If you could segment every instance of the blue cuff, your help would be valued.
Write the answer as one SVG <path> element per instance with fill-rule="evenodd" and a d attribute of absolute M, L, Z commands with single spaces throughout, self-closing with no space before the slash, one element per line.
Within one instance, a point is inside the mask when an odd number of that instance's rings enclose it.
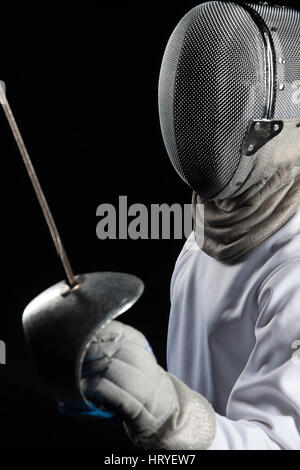
<path fill-rule="evenodd" d="M 91 402 L 89 402 L 89 406 L 83 402 L 69 402 L 67 403 L 62 403 L 58 404 L 58 411 L 65 414 L 76 415 L 90 417 L 95 417 L 105 419 L 110 419 L 115 417 L 115 413 L 113 412 L 102 410 L 98 408 Z"/>

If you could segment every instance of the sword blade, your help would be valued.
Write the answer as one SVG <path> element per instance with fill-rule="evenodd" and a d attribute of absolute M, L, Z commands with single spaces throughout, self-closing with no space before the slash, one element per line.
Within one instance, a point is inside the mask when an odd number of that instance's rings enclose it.
<path fill-rule="evenodd" d="M 5 92 L 5 85 L 3 81 L 0 81 L 0 100 L 5 114 L 14 137 L 21 155 L 38 200 L 45 218 L 54 244 L 58 255 L 61 261 L 67 277 L 70 287 L 75 287 L 78 283 L 75 278 L 71 265 L 54 220 L 45 196 L 38 178 L 19 129 L 8 101 Z"/>

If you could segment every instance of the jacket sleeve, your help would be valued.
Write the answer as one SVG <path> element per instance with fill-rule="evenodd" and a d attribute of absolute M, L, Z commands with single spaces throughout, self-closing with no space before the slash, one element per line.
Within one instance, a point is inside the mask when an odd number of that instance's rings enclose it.
<path fill-rule="evenodd" d="M 300 260 L 287 263 L 276 270 L 264 282 L 259 291 L 257 300 L 258 314 L 254 319 L 256 343 L 245 367 L 232 390 L 227 407 L 226 416 L 217 415 L 216 435 L 214 441 L 208 450 L 281 450 L 300 450 L 300 356 L 299 352 L 300 340 Z"/>

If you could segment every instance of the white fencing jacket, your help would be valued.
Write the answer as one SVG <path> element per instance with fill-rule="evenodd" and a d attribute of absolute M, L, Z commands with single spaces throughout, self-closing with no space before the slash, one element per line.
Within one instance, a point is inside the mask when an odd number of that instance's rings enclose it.
<path fill-rule="evenodd" d="M 197 247 L 193 233 L 188 239 L 176 263 L 171 285 L 171 309 L 168 336 L 168 370 L 208 399 L 217 413 L 217 433 L 210 450 L 273 450 L 278 449 L 300 450 L 300 210 L 286 225 L 235 264 L 229 265 L 211 258 Z"/>

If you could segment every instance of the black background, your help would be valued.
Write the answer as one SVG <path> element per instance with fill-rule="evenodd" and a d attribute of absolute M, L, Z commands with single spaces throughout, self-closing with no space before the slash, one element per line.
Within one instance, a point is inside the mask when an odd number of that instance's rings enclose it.
<path fill-rule="evenodd" d="M 128 203 L 190 203 L 191 192 L 174 172 L 167 158 L 160 133 L 157 104 L 157 87 L 161 59 L 169 36 L 179 19 L 199 1 L 127 2 L 106 4 L 96 7 L 85 2 L 65 8 L 58 4 L 46 3 L 34 8 L 16 6 L 2 13 L 0 78 L 7 83 L 7 95 L 45 191 L 76 273 L 107 270 L 133 273 L 142 278 L 146 286 L 145 293 L 137 305 L 123 316 L 122 320 L 141 330 L 148 338 L 160 363 L 164 366 L 169 306 L 169 286 L 172 269 L 184 241 L 116 240 L 99 241 L 96 236 L 96 207 L 105 202 L 117 205 L 119 195 L 128 195 Z M 111 427 L 104 423 L 71 418 L 58 414 L 55 403 L 40 383 L 31 364 L 21 326 L 22 311 L 31 299 L 64 276 L 20 156 L 2 111 L 0 121 L 2 246 L 2 294 L 0 320 L 0 338 L 7 344 L 7 365 L 0 367 L 0 449 L 102 449 L 109 450 L 132 449 L 131 444 L 121 429 Z"/>

